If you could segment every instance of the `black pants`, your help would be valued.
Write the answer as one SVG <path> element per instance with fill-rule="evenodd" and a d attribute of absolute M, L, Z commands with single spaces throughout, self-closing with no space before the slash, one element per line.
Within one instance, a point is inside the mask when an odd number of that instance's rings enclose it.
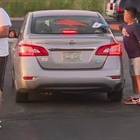
<path fill-rule="evenodd" d="M 6 67 L 8 56 L 3 56 L 5 57 L 0 57 L 0 90 L 3 91 L 4 82 L 4 78 Z"/>

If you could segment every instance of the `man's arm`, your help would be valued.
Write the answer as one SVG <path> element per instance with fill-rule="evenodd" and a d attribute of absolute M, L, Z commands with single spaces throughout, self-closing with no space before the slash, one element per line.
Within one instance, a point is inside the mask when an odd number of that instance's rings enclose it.
<path fill-rule="evenodd" d="M 117 24 L 111 24 L 109 25 L 110 29 L 115 30 L 120 30 L 120 26 Z"/>
<path fill-rule="evenodd" d="M 0 28 L 0 38 L 4 38 L 8 37 L 9 33 L 9 26 L 3 26 L 1 27 Z"/>

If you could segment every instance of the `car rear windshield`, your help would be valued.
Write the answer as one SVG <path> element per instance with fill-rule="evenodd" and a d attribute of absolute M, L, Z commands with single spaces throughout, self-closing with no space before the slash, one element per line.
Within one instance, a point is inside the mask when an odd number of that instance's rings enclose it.
<path fill-rule="evenodd" d="M 50 16 L 52 17 L 48 16 L 50 17 L 39 17 L 33 18 L 31 26 L 31 33 L 36 34 L 70 34 L 102 34 L 106 33 L 106 30 L 102 28 L 97 28 L 95 29 L 92 27 L 95 22 L 101 23 L 105 23 L 104 22 L 101 18 L 97 17 L 85 16 Z"/>

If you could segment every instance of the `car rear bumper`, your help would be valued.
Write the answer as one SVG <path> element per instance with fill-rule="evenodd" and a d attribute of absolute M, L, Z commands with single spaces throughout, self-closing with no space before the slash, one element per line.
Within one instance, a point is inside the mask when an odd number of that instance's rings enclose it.
<path fill-rule="evenodd" d="M 118 90 L 116 89 L 122 87 L 124 81 L 123 74 L 118 71 L 115 70 L 110 72 L 111 71 L 102 72 L 97 70 L 95 71 L 90 71 L 92 70 L 88 71 L 48 71 L 45 73 L 41 72 L 39 75 L 39 77 L 37 76 L 33 76 L 36 77 L 32 80 L 23 80 L 23 78 L 16 78 L 15 83 L 17 91 L 18 90 L 27 92 L 28 91 L 51 91 L 49 92 L 58 91 L 76 91 L 78 92 L 90 90 L 93 91 L 105 91 Z M 111 76 L 115 76 L 116 75 L 121 75 L 121 78 L 119 79 L 112 79 Z M 113 75 L 110 73 L 114 73 Z"/>
<path fill-rule="evenodd" d="M 111 17 L 115 16 L 114 15 L 114 10 L 109 10 L 111 11 L 106 11 L 106 15 L 107 15 Z"/>
<path fill-rule="evenodd" d="M 118 21 L 123 21 L 123 14 L 114 14 L 113 17 L 115 19 Z"/>
<path fill-rule="evenodd" d="M 59 84 L 55 85 L 41 85 L 36 88 L 35 89 L 34 91 L 45 93 L 46 92 L 57 92 L 72 93 L 70 92 L 74 93 L 72 92 L 76 93 L 91 92 L 91 91 L 94 92 L 109 92 L 114 90 L 115 91 L 116 91 L 122 88 L 123 87 L 123 83 L 119 83 L 115 85 L 114 89 L 111 88 L 104 84 L 80 84 L 82 85 L 78 84 L 70 84 L 72 85 L 63 84 L 57 85 Z"/>

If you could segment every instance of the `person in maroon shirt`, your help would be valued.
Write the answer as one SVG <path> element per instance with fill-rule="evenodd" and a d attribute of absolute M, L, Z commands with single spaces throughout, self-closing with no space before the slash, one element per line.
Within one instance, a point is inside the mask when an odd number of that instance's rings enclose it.
<path fill-rule="evenodd" d="M 124 11 L 124 22 L 122 24 L 118 25 L 110 25 L 110 28 L 114 30 L 120 30 L 122 31 L 123 39 L 124 46 L 128 56 L 129 60 L 129 70 L 132 81 L 133 89 L 133 96 L 131 98 L 124 101 L 124 104 L 136 104 L 140 105 L 140 25 L 137 21 L 136 19 L 137 15 L 137 9 L 134 7 L 126 7 Z"/>

